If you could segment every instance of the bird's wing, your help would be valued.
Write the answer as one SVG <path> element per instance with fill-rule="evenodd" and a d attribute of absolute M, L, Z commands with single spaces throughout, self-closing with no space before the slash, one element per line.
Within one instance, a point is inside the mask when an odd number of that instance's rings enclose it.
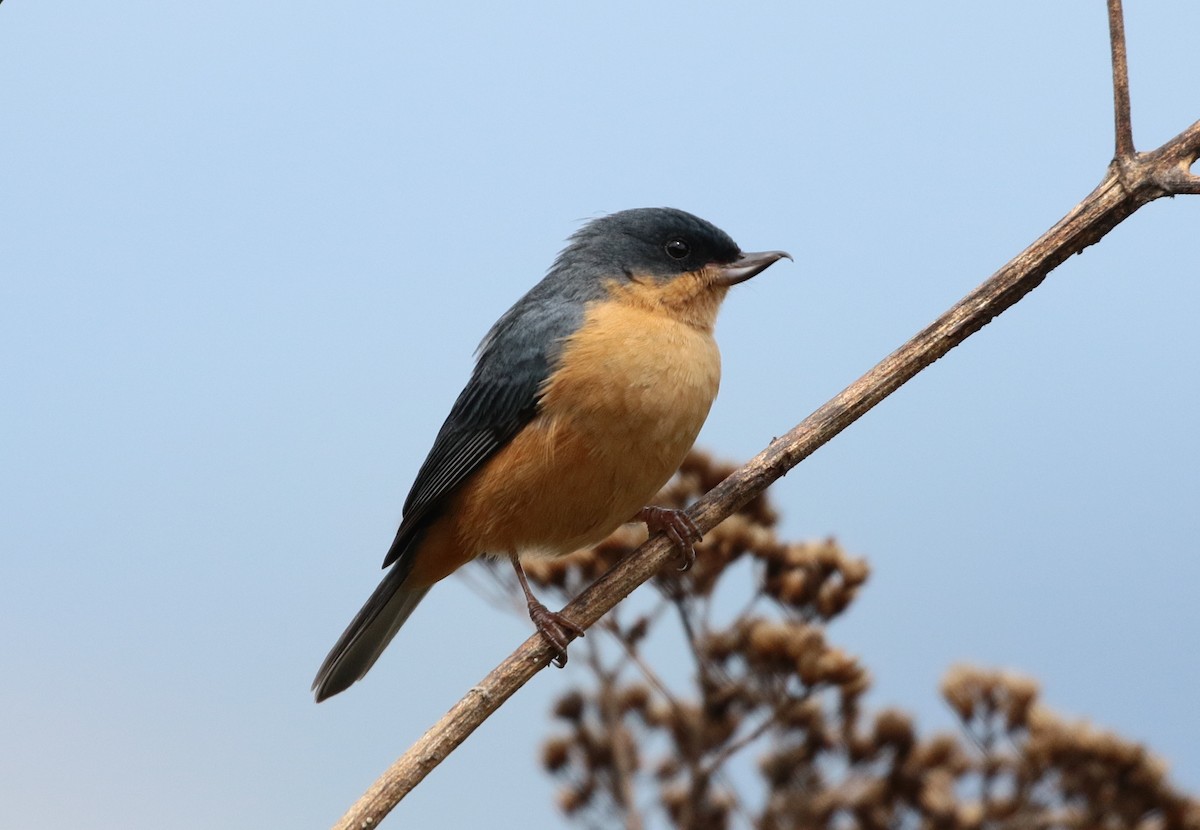
<path fill-rule="evenodd" d="M 482 344 L 473 375 L 454 404 L 414 482 L 404 506 L 402 523 L 384 562 L 385 568 L 400 558 L 448 495 L 507 443 L 536 416 L 542 385 L 552 371 L 564 338 L 577 327 L 581 309 L 560 304 L 533 302 L 534 297 L 527 297 L 499 320 Z"/>

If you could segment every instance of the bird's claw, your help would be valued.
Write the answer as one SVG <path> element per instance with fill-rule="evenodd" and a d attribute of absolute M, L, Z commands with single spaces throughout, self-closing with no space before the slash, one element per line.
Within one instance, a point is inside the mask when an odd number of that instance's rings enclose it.
<path fill-rule="evenodd" d="M 702 533 L 691 518 L 683 509 L 648 506 L 640 510 L 635 519 L 645 523 L 650 534 L 661 532 L 667 536 L 684 557 L 679 571 L 686 571 L 693 563 L 696 557 L 694 545 L 703 539 Z"/>
<path fill-rule="evenodd" d="M 560 613 L 552 611 L 536 600 L 529 600 L 528 605 L 529 616 L 536 628 L 555 652 L 551 662 L 558 668 L 564 668 L 568 660 L 567 647 L 574 638 L 586 636 L 583 629 Z"/>

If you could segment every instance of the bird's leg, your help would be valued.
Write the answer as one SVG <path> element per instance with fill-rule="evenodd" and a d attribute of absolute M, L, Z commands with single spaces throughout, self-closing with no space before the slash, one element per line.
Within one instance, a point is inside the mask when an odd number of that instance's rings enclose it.
<path fill-rule="evenodd" d="M 635 515 L 633 520 L 644 522 L 650 535 L 660 532 L 665 533 L 683 556 L 683 564 L 680 570 L 687 570 L 695 560 L 694 544 L 702 541 L 703 536 L 699 529 L 684 510 L 653 506 L 646 506 Z"/>
<path fill-rule="evenodd" d="M 586 636 L 583 629 L 560 613 L 551 611 L 535 598 L 528 584 L 528 580 L 517 556 L 510 553 L 510 558 L 527 601 L 529 616 L 537 629 L 556 652 L 551 662 L 558 668 L 563 668 L 568 661 L 567 646 L 573 638 Z"/>

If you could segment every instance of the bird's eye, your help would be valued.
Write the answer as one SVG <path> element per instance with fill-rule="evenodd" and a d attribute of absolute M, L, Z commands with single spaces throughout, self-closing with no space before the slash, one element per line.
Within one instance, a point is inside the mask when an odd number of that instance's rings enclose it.
<path fill-rule="evenodd" d="M 665 249 L 669 256 L 677 260 L 681 260 L 687 257 L 690 252 L 690 247 L 687 242 L 681 239 L 674 239 L 666 243 Z"/>

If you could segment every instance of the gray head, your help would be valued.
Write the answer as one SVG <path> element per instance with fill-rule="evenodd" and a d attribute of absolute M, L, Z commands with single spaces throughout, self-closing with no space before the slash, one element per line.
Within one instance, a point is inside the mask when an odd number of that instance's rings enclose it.
<path fill-rule="evenodd" d="M 500 318 L 479 346 L 481 358 L 501 354 L 508 363 L 521 355 L 545 370 L 563 338 L 571 334 L 582 320 L 587 303 L 612 297 L 614 290 L 639 288 L 644 298 L 665 290 L 663 297 L 649 299 L 652 303 L 664 298 L 672 285 L 691 283 L 689 290 L 671 299 L 677 305 L 704 298 L 706 320 L 711 317 L 728 287 L 754 276 L 779 259 L 790 256 L 784 252 L 743 253 L 726 233 L 694 215 L 673 208 L 643 208 L 622 211 L 591 221 L 574 234 L 544 278 Z M 481 372 L 492 364 L 482 360 Z"/>
<path fill-rule="evenodd" d="M 617 212 L 589 222 L 573 235 L 547 275 L 547 281 L 561 284 L 565 282 L 596 285 L 616 279 L 651 279 L 657 282 L 668 282 L 685 273 L 714 269 L 721 284 L 728 286 L 752 277 L 786 254 L 778 251 L 744 255 L 730 236 L 712 224 L 692 214 L 674 208 L 640 208 Z"/>

